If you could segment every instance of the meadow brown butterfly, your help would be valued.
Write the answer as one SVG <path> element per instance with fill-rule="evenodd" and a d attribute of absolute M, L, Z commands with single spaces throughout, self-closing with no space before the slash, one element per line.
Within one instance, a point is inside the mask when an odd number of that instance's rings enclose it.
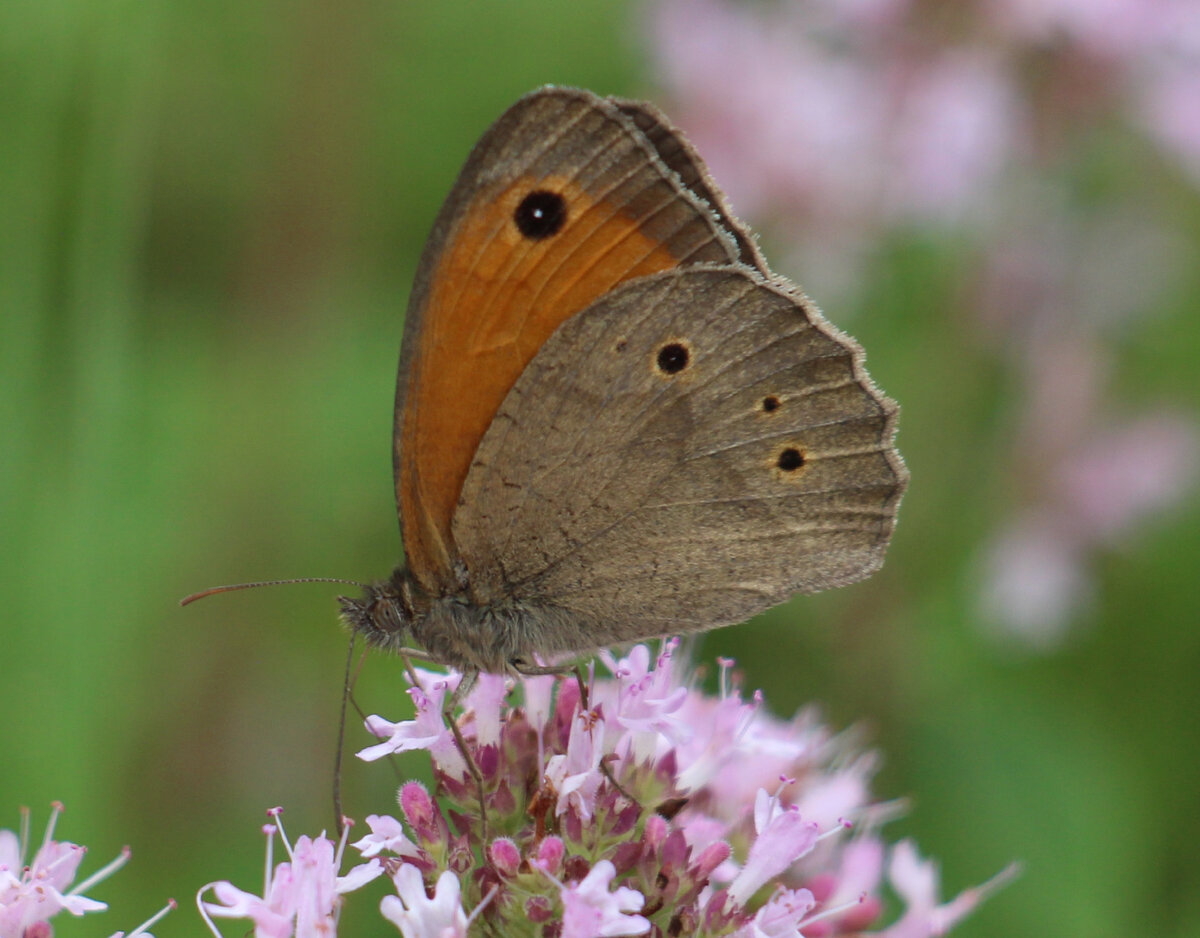
<path fill-rule="evenodd" d="M 866 375 L 860 345 L 831 326 L 796 286 L 772 273 L 687 140 L 651 105 L 549 85 L 520 98 L 477 142 L 433 226 L 411 292 L 400 360 L 394 422 L 394 477 L 407 563 L 358 599 L 340 598 L 343 620 L 374 646 L 397 650 L 414 638 L 431 659 L 466 672 L 532 672 L 539 660 L 667 634 L 695 632 L 741 621 L 795 594 L 844 585 L 868 576 L 881 565 L 908 474 L 893 444 L 897 408 Z"/>

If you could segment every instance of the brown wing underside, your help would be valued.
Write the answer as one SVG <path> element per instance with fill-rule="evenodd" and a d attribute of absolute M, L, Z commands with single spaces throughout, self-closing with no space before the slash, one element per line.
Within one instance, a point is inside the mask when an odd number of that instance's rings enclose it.
<path fill-rule="evenodd" d="M 869 575 L 881 564 L 908 475 L 893 443 L 896 407 L 872 385 L 856 342 L 832 328 L 790 284 L 768 279 L 740 266 L 667 272 L 624 285 L 562 327 L 523 373 L 484 438 L 467 478 L 454 529 L 470 574 L 472 600 L 480 605 L 508 600 L 570 612 L 541 651 L 579 650 L 668 633 L 694 631 L 743 620 L 793 594 L 848 584 Z"/>

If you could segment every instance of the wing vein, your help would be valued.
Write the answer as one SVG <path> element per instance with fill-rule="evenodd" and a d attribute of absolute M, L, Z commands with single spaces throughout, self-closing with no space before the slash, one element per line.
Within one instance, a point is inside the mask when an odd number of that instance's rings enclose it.
<path fill-rule="evenodd" d="M 695 453 L 686 458 L 693 460 L 713 456 L 742 447 L 777 439 L 787 439 L 819 428 L 866 423 L 879 420 L 883 414 L 881 410 L 875 413 L 833 418 L 816 423 L 810 423 L 799 429 L 780 430 L 767 434 L 741 440 Z M 862 450 L 853 450 L 823 452 L 812 458 L 823 459 L 845 455 L 860 455 L 864 453 L 878 451 L 879 447 L 872 446 Z"/>

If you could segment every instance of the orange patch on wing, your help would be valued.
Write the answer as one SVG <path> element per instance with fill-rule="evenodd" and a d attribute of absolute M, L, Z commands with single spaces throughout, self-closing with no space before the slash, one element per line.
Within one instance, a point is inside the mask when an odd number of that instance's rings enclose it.
<path fill-rule="evenodd" d="M 397 494 L 405 524 L 407 566 L 421 585 L 436 593 L 452 586 L 454 555 L 450 522 L 475 451 L 506 395 L 527 365 L 558 326 L 623 281 L 678 266 L 679 259 L 643 231 L 638 221 L 621 212 L 622 206 L 592 199 L 575 184 L 552 177 L 519 180 L 466 215 L 442 256 L 432 282 L 420 345 L 411 359 L 400 449 L 401 460 Z M 523 197 L 536 190 L 556 191 L 566 199 L 567 221 L 558 233 L 539 241 L 522 236 L 512 218 Z"/>

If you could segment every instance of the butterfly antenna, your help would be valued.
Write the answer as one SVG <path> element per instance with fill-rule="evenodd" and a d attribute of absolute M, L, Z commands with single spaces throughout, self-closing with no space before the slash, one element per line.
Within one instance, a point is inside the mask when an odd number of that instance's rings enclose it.
<path fill-rule="evenodd" d="M 185 606 L 195 601 L 216 594 L 260 587 L 318 582 L 327 583 L 338 583 L 362 587 L 366 585 L 360 582 L 342 578 L 324 577 L 308 577 L 254 582 L 213 587 L 190 595 L 180 600 L 180 605 Z"/>

